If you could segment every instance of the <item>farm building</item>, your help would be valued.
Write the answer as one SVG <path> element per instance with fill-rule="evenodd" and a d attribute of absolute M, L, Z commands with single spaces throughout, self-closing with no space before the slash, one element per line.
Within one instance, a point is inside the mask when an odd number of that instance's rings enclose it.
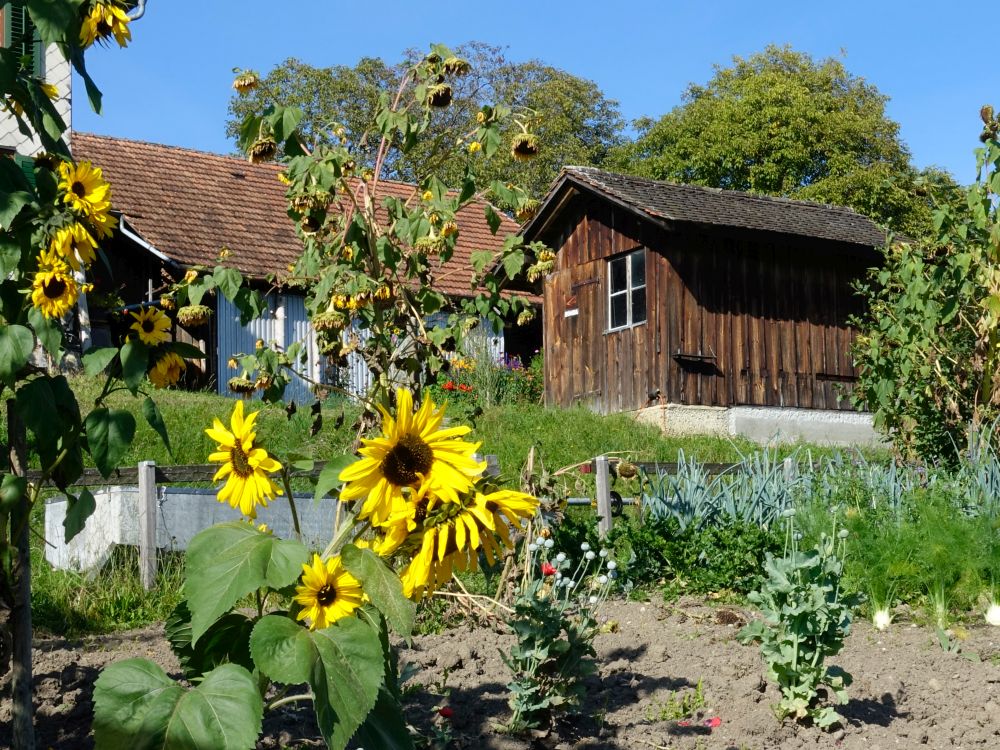
<path fill-rule="evenodd" d="M 286 211 L 285 188 L 277 179 L 280 167 L 274 164 L 253 165 L 243 159 L 130 140 L 75 132 L 70 143 L 75 158 L 99 165 L 112 186 L 113 206 L 121 215 L 120 227 L 107 249 L 112 273 L 95 264 L 96 293 L 88 295 L 91 333 L 95 344 L 109 343 L 113 330 L 122 324 L 108 313 L 125 305 L 158 300 L 161 289 L 191 266 L 215 267 L 223 247 L 231 253 L 226 261 L 268 290 L 267 276 L 283 271 L 299 257 L 302 247 Z M 226 362 L 237 353 L 252 351 L 258 338 L 283 347 L 294 341 L 308 342 L 307 376 L 319 382 L 333 382 L 359 393 L 367 387 L 368 372 L 359 356 L 353 354 L 344 370 L 330 371 L 317 349 L 301 293 L 271 289 L 267 296 L 269 312 L 244 327 L 234 306 L 220 294 L 213 297 L 215 312 L 208 324 L 187 330 L 177 328 L 177 338 L 196 342 L 207 354 L 201 379 L 223 393 L 232 374 Z M 473 202 L 457 213 L 460 234 L 454 255 L 438 275 L 439 291 L 453 297 L 469 295 L 472 251 L 499 247 L 505 235 L 517 232 L 517 224 L 505 217 L 497 236 L 492 235 L 484 216 L 484 205 Z M 528 353 L 540 347 L 540 322 L 535 326 L 487 333 L 490 348 L 498 355 Z M 381 190 L 405 198 L 414 192 L 414 186 L 383 181 Z M 294 378 L 285 398 L 311 398 L 304 382 Z"/>
<path fill-rule="evenodd" d="M 527 240 L 542 240 L 556 251 L 556 266 L 544 284 L 545 397 L 548 405 L 585 404 L 602 413 L 636 411 L 669 430 L 748 434 L 763 439 L 774 437 L 856 441 L 872 439 L 869 415 L 854 413 L 848 396 L 856 376 L 849 350 L 856 333 L 848 320 L 863 308 L 851 285 L 877 262 L 885 236 L 870 220 L 850 209 L 649 180 L 578 167 L 566 167 L 533 218 L 522 230 Z"/>

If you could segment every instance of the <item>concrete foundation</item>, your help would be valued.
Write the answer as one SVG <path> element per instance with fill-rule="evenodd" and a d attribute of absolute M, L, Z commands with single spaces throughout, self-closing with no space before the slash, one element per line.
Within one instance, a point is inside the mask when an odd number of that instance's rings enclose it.
<path fill-rule="evenodd" d="M 69 544 L 64 543 L 64 522 L 67 506 L 66 498 L 56 498 L 46 503 L 45 536 L 52 546 L 46 544 L 45 551 L 47 561 L 58 569 L 91 570 L 100 567 L 108 558 L 116 544 L 138 546 L 139 535 L 138 518 L 139 493 L 137 487 L 111 487 L 94 493 L 96 509 L 84 528 Z M 156 523 L 156 540 L 158 549 L 178 551 L 185 549 L 196 533 L 217 523 L 241 519 L 239 512 L 217 500 L 215 490 L 160 487 Z M 322 549 L 332 536 L 337 502 L 328 498 L 315 503 L 311 496 L 295 497 L 305 545 L 313 549 Z M 280 496 L 264 508 L 258 508 L 258 523 L 265 523 L 279 537 L 292 538 L 294 534 L 287 500 Z"/>
<path fill-rule="evenodd" d="M 878 445 L 884 441 L 873 427 L 871 414 L 861 412 L 748 406 L 728 407 L 714 407 L 665 404 L 640 410 L 634 414 L 639 421 L 655 425 L 667 434 L 690 435 L 743 436 L 762 444 L 778 442 L 807 442 L 825 445 Z"/>

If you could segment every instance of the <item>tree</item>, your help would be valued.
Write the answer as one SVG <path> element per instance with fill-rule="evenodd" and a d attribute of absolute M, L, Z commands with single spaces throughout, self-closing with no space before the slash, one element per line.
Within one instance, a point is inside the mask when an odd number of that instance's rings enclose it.
<path fill-rule="evenodd" d="M 897 231 L 920 235 L 930 230 L 930 207 L 914 187 L 918 174 L 910 165 L 909 154 L 899 135 L 899 125 L 885 115 L 886 96 L 862 78 L 850 74 L 839 59 L 815 60 L 806 54 L 773 45 L 747 58 L 735 57 L 731 68 L 716 67 L 714 77 L 704 86 L 691 84 L 684 95 L 684 103 L 657 120 L 644 119 L 637 122 L 638 139 L 617 149 L 610 160 L 615 167 L 640 176 L 850 206 Z"/>
<path fill-rule="evenodd" d="M 621 142 L 622 121 L 616 101 L 607 99 L 596 84 L 538 61 L 510 63 L 499 48 L 473 41 L 455 50 L 472 66 L 470 74 L 453 82 L 453 104 L 434 113 L 425 136 L 403 156 L 398 140 L 386 158 L 389 178 L 416 183 L 433 173 L 450 186 L 460 185 L 463 175 L 460 167 L 443 163 L 434 155 L 440 153 L 441 139 L 456 131 L 473 129 L 476 115 L 484 105 L 500 105 L 524 114 L 543 146 L 537 158 L 529 162 L 516 161 L 507 149 L 499 150 L 483 162 L 479 173 L 483 179 L 518 183 L 536 198 L 542 197 L 564 164 L 601 166 L 611 149 Z M 379 134 L 374 117 L 380 97 L 397 91 L 402 75 L 419 57 L 411 50 L 404 54 L 404 62 L 393 66 L 378 58 L 364 58 L 355 66 L 314 67 L 290 58 L 264 76 L 256 90 L 231 100 L 227 134 L 235 137 L 247 115 L 261 110 L 268 103 L 303 110 L 300 132 L 311 143 L 331 144 L 341 138 L 333 132 L 337 124 L 343 127 L 343 139 L 353 145 L 364 166 L 372 167 Z M 519 126 L 507 123 L 501 136 L 509 138 Z"/>

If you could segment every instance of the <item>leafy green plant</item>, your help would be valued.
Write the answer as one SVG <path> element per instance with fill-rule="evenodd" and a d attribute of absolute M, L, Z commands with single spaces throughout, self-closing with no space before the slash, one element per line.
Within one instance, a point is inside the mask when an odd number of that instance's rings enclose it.
<path fill-rule="evenodd" d="M 675 721 L 691 718 L 700 709 L 706 707 L 706 702 L 701 678 L 693 690 L 683 691 L 674 691 L 662 702 L 654 700 L 645 713 L 645 717 L 648 722 L 663 721 Z"/>
<path fill-rule="evenodd" d="M 816 548 L 803 553 L 798 549 L 790 522 L 786 555 L 780 558 L 769 555 L 765 563 L 766 579 L 760 591 L 750 594 L 750 600 L 760 608 L 763 618 L 747 625 L 738 635 L 742 643 L 758 642 L 767 667 L 768 676 L 781 690 L 781 699 L 775 708 L 780 718 L 809 719 L 822 728 L 829 728 L 840 719 L 835 710 L 821 702 L 821 688 L 828 688 L 840 705 L 847 702 L 846 688 L 851 682 L 851 676 L 838 667 L 826 665 L 826 659 L 839 653 L 849 632 L 856 597 L 842 595 L 840 583 L 843 566 L 838 554 L 842 556 L 844 531 L 836 538 L 824 534 Z"/>
<path fill-rule="evenodd" d="M 518 640 L 508 654 L 501 651 L 501 656 L 512 674 L 509 704 L 514 714 L 504 727 L 511 732 L 547 729 L 558 714 L 575 710 L 583 697 L 583 678 L 595 672 L 593 640 L 598 633 L 597 610 L 611 589 L 617 566 L 603 549 L 599 555 L 583 544 L 580 559 L 575 563 L 563 553 L 553 553 L 552 540 L 540 537 L 524 546 L 522 584 L 514 601 L 514 610 L 510 617 L 510 627 Z"/>

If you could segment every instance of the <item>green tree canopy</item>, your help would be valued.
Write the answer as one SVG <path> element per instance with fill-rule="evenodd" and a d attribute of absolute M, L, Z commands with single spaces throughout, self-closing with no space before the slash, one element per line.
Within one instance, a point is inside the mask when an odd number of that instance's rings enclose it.
<path fill-rule="evenodd" d="M 540 138 L 540 156 L 529 162 L 516 162 L 506 148 L 495 153 L 479 171 L 484 181 L 494 179 L 518 183 L 540 198 L 565 164 L 600 166 L 612 148 L 620 143 L 623 124 L 616 101 L 608 99 L 596 84 L 538 61 L 508 62 L 500 48 L 472 41 L 456 51 L 471 63 L 471 72 L 455 81 L 452 105 L 434 113 L 429 135 L 403 158 L 398 151 L 389 155 L 390 175 L 399 180 L 417 181 L 435 171 L 448 185 L 459 185 L 462 175 L 461 164 L 438 164 L 442 144 L 435 140 L 457 130 L 470 132 L 476 128 L 476 114 L 483 105 L 501 104 L 515 109 L 531 120 L 533 132 Z M 373 121 L 380 95 L 394 95 L 403 71 L 411 64 L 414 53 L 408 51 L 400 64 L 390 64 L 378 58 L 363 58 L 354 66 L 315 67 L 290 58 L 263 76 L 257 89 L 245 97 L 234 96 L 230 103 L 226 134 L 235 137 L 245 116 L 268 102 L 301 108 L 305 114 L 299 130 L 312 143 L 338 141 L 336 126 L 343 127 L 343 136 L 363 163 L 371 166 L 379 132 Z"/>
<path fill-rule="evenodd" d="M 930 231 L 930 207 L 916 186 L 920 175 L 911 165 L 909 152 L 899 136 L 899 125 L 885 115 L 886 96 L 862 78 L 849 73 L 840 60 L 830 58 L 818 61 L 806 54 L 773 45 L 747 58 L 735 57 L 732 67 L 717 67 L 711 80 L 704 86 L 691 84 L 684 95 L 684 103 L 657 120 L 645 119 L 636 122 L 638 139 L 616 149 L 610 160 L 613 167 L 639 176 L 850 206 L 894 230 L 923 235 Z"/>

